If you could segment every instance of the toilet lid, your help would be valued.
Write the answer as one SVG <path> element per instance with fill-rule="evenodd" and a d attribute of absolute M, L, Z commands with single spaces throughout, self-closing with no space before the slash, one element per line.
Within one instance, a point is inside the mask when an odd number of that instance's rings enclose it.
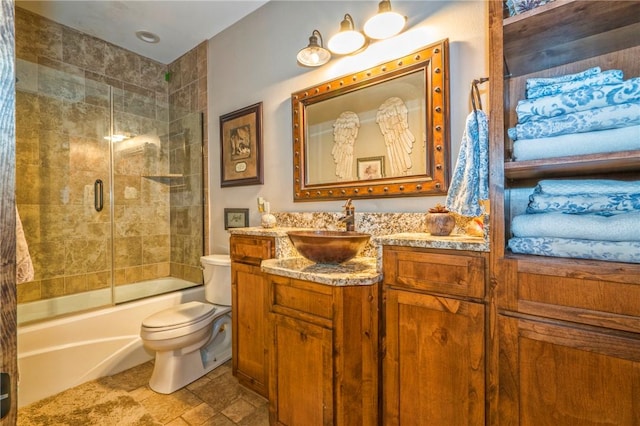
<path fill-rule="evenodd" d="M 213 314 L 215 310 L 215 306 L 200 302 L 194 301 L 178 305 L 161 311 L 150 316 L 143 320 L 142 325 L 148 328 L 162 328 L 170 326 L 178 326 L 199 321 Z"/>

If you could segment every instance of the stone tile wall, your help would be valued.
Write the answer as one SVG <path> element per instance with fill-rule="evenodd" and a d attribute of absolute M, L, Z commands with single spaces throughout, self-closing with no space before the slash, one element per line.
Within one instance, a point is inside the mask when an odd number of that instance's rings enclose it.
<path fill-rule="evenodd" d="M 115 284 L 122 284 L 171 275 L 199 283 L 202 279 L 198 261 L 203 251 L 202 210 L 203 183 L 200 135 L 203 131 L 199 115 L 193 118 L 193 113 L 206 110 L 206 42 L 167 66 L 43 18 L 16 7 L 16 70 L 17 202 L 36 272 L 35 280 L 18 286 L 18 303 L 81 292 L 110 286 L 113 261 Z M 131 139 L 114 145 L 114 260 L 111 255 L 109 143 L 103 138 L 110 133 L 110 87 L 113 93 L 114 133 L 127 133 Z M 94 207 L 94 182 L 98 177 L 104 181 L 104 209 L 98 213 Z M 157 178 L 172 174 L 185 175 L 180 181 Z M 171 79 L 165 80 L 166 71 L 171 71 Z M 181 159 L 186 165 L 176 165 Z"/>

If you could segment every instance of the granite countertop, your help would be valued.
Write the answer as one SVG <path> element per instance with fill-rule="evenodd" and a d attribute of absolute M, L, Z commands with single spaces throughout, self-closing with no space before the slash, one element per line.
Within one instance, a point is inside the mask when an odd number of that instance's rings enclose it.
<path fill-rule="evenodd" d="M 261 270 L 266 273 L 330 285 L 337 286 L 370 285 L 376 284 L 382 280 L 382 273 L 377 271 L 377 259 L 372 257 L 358 257 L 341 264 L 317 264 L 302 257 L 291 257 L 291 258 L 263 260 L 261 264 Z"/>
<path fill-rule="evenodd" d="M 379 246 L 386 245 L 422 248 L 448 249 L 455 250 L 476 251 L 489 252 L 489 243 L 484 237 L 475 237 L 464 234 L 452 234 L 448 236 L 434 236 L 428 233 L 399 233 L 395 234 L 372 237 L 373 243 Z"/>
<path fill-rule="evenodd" d="M 382 246 L 386 245 L 410 247 L 489 252 L 489 243 L 484 237 L 474 237 L 463 234 L 454 234 L 447 236 L 434 236 L 428 233 L 416 232 L 397 233 L 371 237 L 370 248 L 359 256 L 347 262 L 337 265 L 318 264 L 301 257 L 289 239 L 287 232 L 294 230 L 312 230 L 316 228 L 278 227 L 271 228 L 253 227 L 228 229 L 230 234 L 262 236 L 275 238 L 275 258 L 262 261 L 261 268 L 264 272 L 276 275 L 336 286 L 365 285 L 371 285 L 382 281 Z"/>

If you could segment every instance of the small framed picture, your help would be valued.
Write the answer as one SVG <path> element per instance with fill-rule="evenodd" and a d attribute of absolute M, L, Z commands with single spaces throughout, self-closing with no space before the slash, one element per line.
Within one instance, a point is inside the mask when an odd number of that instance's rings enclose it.
<path fill-rule="evenodd" d="M 249 208 L 224 208 L 224 226 L 225 230 L 231 228 L 240 228 L 249 226 Z"/>
<path fill-rule="evenodd" d="M 262 102 L 241 109 L 221 116 L 220 121 L 221 167 L 221 187 L 263 184 L 262 122 Z"/>
<path fill-rule="evenodd" d="M 379 179 L 384 177 L 384 156 L 376 156 L 378 157 L 357 158 L 357 176 L 359 180 L 366 180 Z"/>

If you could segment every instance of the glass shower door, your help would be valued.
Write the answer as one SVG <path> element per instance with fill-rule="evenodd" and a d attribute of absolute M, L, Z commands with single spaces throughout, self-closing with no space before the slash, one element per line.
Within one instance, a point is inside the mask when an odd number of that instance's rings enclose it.
<path fill-rule="evenodd" d="M 103 83 L 85 78 L 84 73 L 74 73 L 51 66 L 16 60 L 16 202 L 36 275 L 32 281 L 18 283 L 18 319 L 20 323 L 111 304 L 111 227 L 109 189 L 111 184 L 110 171 L 110 87 Z"/>
<path fill-rule="evenodd" d="M 113 91 L 114 119 L 113 132 L 117 142 L 113 142 L 114 258 L 114 284 L 115 304 L 193 286 L 203 282 L 198 260 L 203 253 L 203 199 L 202 130 L 201 113 L 181 114 L 175 109 L 170 109 L 167 102 L 148 91 Z"/>
<path fill-rule="evenodd" d="M 35 271 L 34 280 L 18 284 L 18 322 L 23 323 L 137 299 L 202 284 L 202 275 L 199 260 L 203 253 L 204 239 L 202 116 L 185 108 L 171 107 L 166 94 L 126 85 L 108 85 L 86 75 L 18 59 L 16 93 L 16 201 Z"/>

